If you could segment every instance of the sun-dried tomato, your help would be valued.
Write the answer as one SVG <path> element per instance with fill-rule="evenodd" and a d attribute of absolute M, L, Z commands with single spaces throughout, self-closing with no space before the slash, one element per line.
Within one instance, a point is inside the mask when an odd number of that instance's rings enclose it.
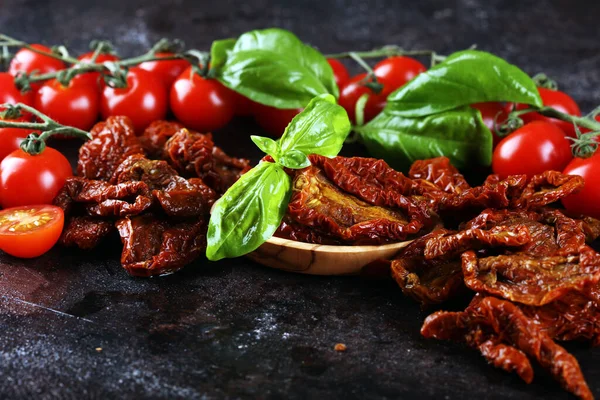
<path fill-rule="evenodd" d="M 449 159 L 444 157 L 435 158 L 415 161 L 412 165 L 409 172 L 409 178 L 416 180 L 423 180 L 432 183 L 441 190 L 447 193 L 460 193 L 470 187 L 463 175 L 451 164 Z"/>
<path fill-rule="evenodd" d="M 186 128 L 181 123 L 172 121 L 157 120 L 152 122 L 144 131 L 143 135 L 139 137 L 140 142 L 147 156 L 152 159 L 162 159 L 166 158 L 165 147 L 167 140 L 180 130 Z"/>
<path fill-rule="evenodd" d="M 115 230 L 114 221 L 87 216 L 76 216 L 68 218 L 59 242 L 65 246 L 76 246 L 82 249 L 91 249 L 97 246 L 103 238 Z"/>

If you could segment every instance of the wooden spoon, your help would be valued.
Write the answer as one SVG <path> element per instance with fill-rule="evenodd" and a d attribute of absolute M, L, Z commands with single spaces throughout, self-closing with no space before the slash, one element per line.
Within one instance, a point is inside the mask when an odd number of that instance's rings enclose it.
<path fill-rule="evenodd" d="M 326 245 L 312 244 L 273 237 L 247 256 L 253 260 L 269 267 L 295 272 L 316 275 L 350 275 L 359 273 L 363 267 L 374 261 L 381 259 L 390 259 L 401 249 L 407 246 L 411 241 L 401 242 L 383 245 L 354 246 L 336 245 Z"/>

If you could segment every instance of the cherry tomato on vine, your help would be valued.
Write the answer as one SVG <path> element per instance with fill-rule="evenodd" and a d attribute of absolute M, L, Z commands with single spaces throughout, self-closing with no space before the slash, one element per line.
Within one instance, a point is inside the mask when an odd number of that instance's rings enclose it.
<path fill-rule="evenodd" d="M 500 141 L 493 154 L 492 166 L 493 172 L 504 178 L 510 175 L 525 174 L 530 177 L 548 170 L 562 171 L 573 158 L 571 151 L 570 144 L 563 131 L 554 124 L 543 121 L 535 121 L 523 126 Z"/>
<path fill-rule="evenodd" d="M 154 74 L 161 79 L 167 88 L 170 88 L 173 83 L 179 76 L 184 71 L 190 66 L 190 63 L 184 59 L 172 59 L 174 60 L 152 61 L 147 61 L 140 64 L 138 67 Z M 156 53 L 156 57 L 166 57 L 171 56 L 175 53 L 165 52 Z"/>
<path fill-rule="evenodd" d="M 10 208 L 0 211 L 0 249 L 11 255 L 22 258 L 31 258 L 40 256 L 50 250 L 58 240 L 62 232 L 64 224 L 64 214 L 62 209 L 58 207 L 50 205 L 35 205 L 30 206 Z"/>
<path fill-rule="evenodd" d="M 482 103 L 472 104 L 471 107 L 478 109 L 481 113 L 484 124 L 489 128 L 493 135 L 493 143 L 495 147 L 503 138 L 499 136 L 495 133 L 495 124 L 500 125 L 507 121 L 508 115 L 506 108 L 502 103 L 494 102 L 489 102 L 487 103 Z"/>
<path fill-rule="evenodd" d="M 563 113 L 575 116 L 581 116 L 581 112 L 579 107 L 575 101 L 567 94 L 561 91 L 542 88 L 538 88 L 538 90 L 542 99 L 544 106 L 552 107 Z M 525 123 L 541 120 L 542 121 L 546 121 L 554 124 L 563 130 L 569 137 L 576 137 L 575 129 L 572 123 L 548 117 L 533 112 L 522 115 L 521 117 Z M 528 105 L 518 104 L 515 109 L 519 110 L 526 109 Z"/>
<path fill-rule="evenodd" d="M 127 88 L 113 88 L 105 85 L 103 89 L 100 104 L 101 117 L 105 119 L 110 116 L 123 115 L 128 116 L 132 121 L 136 132 L 141 133 L 151 122 L 156 120 L 165 119 L 167 112 L 167 90 L 161 80 L 149 72 L 138 68 L 131 68 L 127 75 Z"/>
<path fill-rule="evenodd" d="M 421 73 L 426 71 L 427 69 L 424 65 L 414 58 L 403 56 L 394 56 L 383 60 L 376 64 L 373 69 L 379 83 L 384 84 L 383 94 L 388 95 L 392 92 L 401 87 Z"/>
<path fill-rule="evenodd" d="M 327 59 L 328 63 L 332 68 L 334 74 L 334 78 L 339 88 L 345 85 L 350 79 L 350 75 L 343 63 L 336 59 Z"/>
<path fill-rule="evenodd" d="M 576 158 L 571 161 L 564 170 L 563 173 L 569 175 L 578 175 L 584 178 L 585 184 L 582 190 L 577 193 L 568 196 L 561 201 L 567 210 L 573 213 L 587 215 L 596 218 L 600 218 L 600 152 L 596 150 L 596 153 L 588 158 Z"/>
<path fill-rule="evenodd" d="M 16 76 L 19 72 L 30 73 L 34 71 L 38 74 L 50 73 L 64 69 L 65 65 L 62 61 L 47 55 L 40 54 L 32 50 L 26 48 L 22 48 L 14 56 L 10 63 L 8 71 L 11 75 Z M 52 49 L 40 44 L 32 44 L 31 47 L 38 50 L 48 53 L 52 53 Z M 37 90 L 41 85 L 41 83 L 31 84 L 32 89 Z"/>
<path fill-rule="evenodd" d="M 46 147 L 39 155 L 30 155 L 20 149 L 14 151 L 5 157 L 0 164 L 0 205 L 4 208 L 40 204 L 51 204 L 69 176 L 72 176 L 72 168 L 66 157 L 53 148 Z"/>
<path fill-rule="evenodd" d="M 84 130 L 89 130 L 97 120 L 99 112 L 99 89 L 96 85 L 92 85 L 85 82 L 72 80 L 66 88 L 54 78 L 46 82 L 38 91 L 35 97 L 35 108 L 61 124 L 78 128 Z"/>
<path fill-rule="evenodd" d="M 372 89 L 364 85 L 367 74 L 363 73 L 352 78 L 345 86 L 340 89 L 339 104 L 346 110 L 351 121 L 354 123 L 356 122 L 356 103 L 363 94 L 368 94 L 369 96 L 364 108 L 364 121 L 365 123 L 371 120 L 382 111 L 386 104 L 387 94 L 384 93 L 385 89 L 380 94 L 375 94 Z"/>
<path fill-rule="evenodd" d="M 190 65 L 175 81 L 170 92 L 170 103 L 171 109 L 178 120 L 188 127 L 203 132 L 208 132 L 222 128 L 230 122 L 234 115 L 235 109 L 235 99 L 233 93 L 216 80 L 202 77 L 196 73 Z"/>
<path fill-rule="evenodd" d="M 14 82 L 14 78 L 11 74 L 4 72 L 0 72 L 0 104 L 7 103 L 14 104 L 19 103 L 23 103 L 27 105 L 33 105 L 34 99 L 34 91 L 22 92 L 16 87 Z"/>
<path fill-rule="evenodd" d="M 257 123 L 269 134 L 273 136 L 280 137 L 293 118 L 303 110 L 302 108 L 296 109 L 280 109 L 256 103 L 254 107 L 254 116 Z"/>
<path fill-rule="evenodd" d="M 100 78 L 100 72 L 89 72 L 84 74 L 76 75 L 73 79 L 73 81 L 84 81 L 91 85 L 95 85 L 100 86 L 101 83 Z M 97 56 L 95 62 L 98 63 L 119 61 L 120 59 L 117 55 L 109 53 L 102 53 Z M 78 59 L 81 64 L 87 64 L 91 63 L 93 58 L 94 53 L 92 50 L 91 52 L 85 53 L 79 56 Z"/>

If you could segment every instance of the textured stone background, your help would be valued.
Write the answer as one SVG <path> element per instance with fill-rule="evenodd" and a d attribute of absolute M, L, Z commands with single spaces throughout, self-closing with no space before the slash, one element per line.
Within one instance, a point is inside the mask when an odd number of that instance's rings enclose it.
<path fill-rule="evenodd" d="M 538 371 L 534 383 L 526 386 L 517 378 L 488 366 L 480 355 L 462 346 L 420 338 L 419 327 L 426 315 L 391 282 L 345 277 L 314 277 L 289 274 L 263 268 L 244 259 L 215 263 L 200 261 L 171 277 L 147 280 L 129 278 L 119 267 L 119 242 L 115 240 L 92 252 L 56 250 L 37 260 L 23 261 L 0 255 L 0 398 L 14 399 L 127 398 L 322 398 L 369 399 L 394 398 L 447 399 L 477 398 L 496 399 L 562 399 L 568 397 L 544 371 Z M 597 19 L 600 14 L 599 1 L 476 1 L 282 1 L 114 1 L 36 1 L 0 0 L 0 31 L 32 42 L 67 43 L 76 53 L 85 50 L 90 38 L 111 39 L 124 56 L 140 52 L 162 36 L 183 38 L 192 48 L 207 49 L 212 40 L 236 35 L 249 29 L 276 26 L 288 28 L 326 52 L 371 48 L 392 42 L 410 48 L 432 48 L 443 54 L 475 44 L 509 59 L 531 73 L 546 71 L 587 110 L 600 103 L 600 36 Z M 258 129 L 249 121 L 238 121 L 216 137 L 230 153 L 257 158 L 248 136 Z M 568 345 L 581 364 L 592 390 L 600 396 L 600 352 L 581 345 Z M 348 346 L 348 352 L 338 354 L 331 349 L 340 341 Z M 63 147 L 73 156 L 76 144 Z"/>

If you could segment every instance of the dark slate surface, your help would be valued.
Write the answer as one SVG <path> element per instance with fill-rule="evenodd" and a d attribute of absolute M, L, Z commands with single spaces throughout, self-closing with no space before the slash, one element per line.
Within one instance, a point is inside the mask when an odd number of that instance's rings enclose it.
<path fill-rule="evenodd" d="M 23 261 L 0 255 L 0 399 L 128 398 L 193 399 L 208 398 L 396 398 L 451 399 L 473 398 L 502 399 L 569 398 L 547 374 L 538 370 L 534 383 L 526 386 L 517 378 L 488 366 L 477 353 L 458 345 L 420 338 L 419 326 L 427 314 L 402 295 L 392 282 L 346 277 L 316 277 L 295 275 L 267 269 L 243 259 L 214 263 L 200 260 L 174 276 L 147 280 L 129 278 L 118 265 L 119 244 L 117 239 L 90 253 L 57 249 L 37 260 Z M 3 0 L 0 4 L 0 30 L 32 42 L 64 43 L 81 52 L 91 38 L 110 38 L 125 56 L 140 51 L 162 36 L 183 38 L 191 46 L 206 50 L 212 40 L 232 36 L 253 28 L 277 26 L 289 29 L 326 52 L 369 48 L 393 42 L 409 48 L 434 48 L 443 54 L 475 44 L 509 59 L 533 74 L 542 70 L 554 77 L 587 111 L 600 101 L 600 39 L 597 17 L 600 13 L 600 3 L 588 1 L 368 1 L 230 1 L 99 1 L 31 1 Z M 216 138 L 230 153 L 257 158 L 248 136 L 258 130 L 250 121 L 238 121 Z M 577 345 L 568 347 L 579 360 L 593 392 L 600 395 L 600 351 Z M 331 350 L 340 341 L 349 347 L 344 354 Z M 73 156 L 74 144 L 61 147 Z M 346 148 L 347 155 L 360 151 L 356 148 Z"/>

